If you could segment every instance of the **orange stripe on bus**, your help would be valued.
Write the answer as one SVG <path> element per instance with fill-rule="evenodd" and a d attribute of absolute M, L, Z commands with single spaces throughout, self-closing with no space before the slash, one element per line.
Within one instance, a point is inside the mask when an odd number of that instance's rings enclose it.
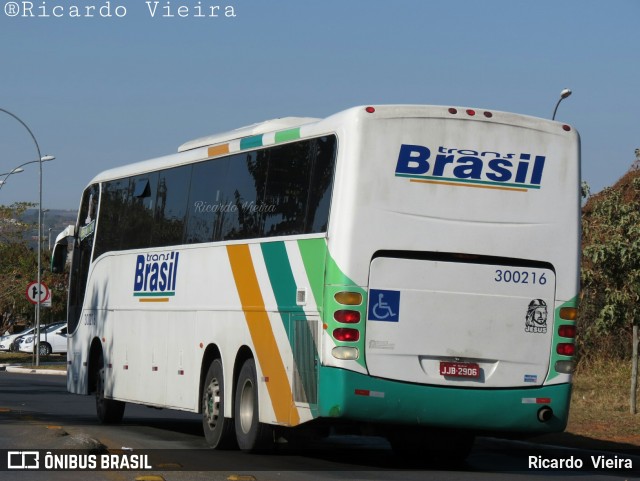
<path fill-rule="evenodd" d="M 253 264 L 249 247 L 247 244 L 226 246 L 235 282 L 257 356 L 265 378 L 270 380 L 266 383 L 276 417 L 278 422 L 294 426 L 300 423 L 299 415 L 293 403 L 292 392 L 285 367 L 271 326 Z"/>
<path fill-rule="evenodd" d="M 481 185 L 477 184 L 465 183 L 460 183 L 445 181 L 424 180 L 420 179 L 410 179 L 410 182 L 423 183 L 443 185 L 467 187 L 478 188 L 513 191 L 527 192 L 527 189 L 523 188 L 506 187 L 498 186 Z"/>
<path fill-rule="evenodd" d="M 208 157 L 212 157 L 229 153 L 229 144 L 224 144 L 220 145 L 211 147 L 208 148 Z"/>

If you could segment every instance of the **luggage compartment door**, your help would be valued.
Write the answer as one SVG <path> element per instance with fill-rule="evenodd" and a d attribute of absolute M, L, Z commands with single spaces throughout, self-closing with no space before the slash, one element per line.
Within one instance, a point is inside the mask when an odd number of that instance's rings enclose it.
<path fill-rule="evenodd" d="M 377 257 L 371 262 L 369 300 L 366 331 L 366 362 L 371 376 L 422 384 L 487 388 L 541 386 L 548 372 L 554 319 L 555 277 L 553 270 L 545 268 L 385 257 Z"/>

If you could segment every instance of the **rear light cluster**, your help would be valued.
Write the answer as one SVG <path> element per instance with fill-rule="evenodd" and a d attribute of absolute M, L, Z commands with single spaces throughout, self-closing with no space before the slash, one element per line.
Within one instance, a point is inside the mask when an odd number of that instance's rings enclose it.
<path fill-rule="evenodd" d="M 357 292 L 347 291 L 341 291 L 334 294 L 334 299 L 340 308 L 333 312 L 333 320 L 338 324 L 331 332 L 332 337 L 337 341 L 347 343 L 355 343 L 361 340 L 361 322 L 363 318 L 363 295 Z M 353 346 L 338 346 L 333 349 L 332 353 L 335 358 L 343 360 L 354 360 L 359 358 L 359 351 L 357 347 Z"/>
<path fill-rule="evenodd" d="M 556 346 L 556 355 L 571 357 L 575 355 L 576 351 L 575 341 L 576 333 L 576 324 L 562 324 L 557 327 L 557 338 L 559 341 Z M 565 307 L 560 309 L 559 316 L 562 321 L 571 321 L 575 323 L 577 316 L 577 309 L 572 307 Z M 555 365 L 556 371 L 560 373 L 569 373 L 573 372 L 575 365 L 573 360 L 558 360 Z"/>

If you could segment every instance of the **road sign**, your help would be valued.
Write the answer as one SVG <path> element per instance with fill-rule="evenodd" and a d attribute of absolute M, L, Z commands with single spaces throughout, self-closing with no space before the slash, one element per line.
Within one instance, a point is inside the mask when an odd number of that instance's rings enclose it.
<path fill-rule="evenodd" d="M 39 301 L 41 306 L 50 305 L 51 297 L 51 293 L 48 287 L 44 283 L 40 283 L 40 286 L 36 281 L 32 281 L 27 287 L 26 292 L 26 296 L 29 301 L 30 302 L 35 305 Z"/>

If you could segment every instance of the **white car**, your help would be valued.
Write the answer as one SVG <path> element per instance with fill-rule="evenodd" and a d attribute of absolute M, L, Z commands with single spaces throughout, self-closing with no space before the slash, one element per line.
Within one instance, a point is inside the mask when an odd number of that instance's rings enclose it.
<path fill-rule="evenodd" d="M 40 356 L 45 356 L 54 353 L 66 354 L 67 350 L 67 326 L 65 322 L 64 324 L 53 324 L 43 329 L 40 335 L 39 352 Z M 34 352 L 34 341 L 35 335 L 32 334 L 25 337 L 19 348 L 20 352 Z"/>
<path fill-rule="evenodd" d="M 15 340 L 20 337 L 27 335 L 33 332 L 35 328 L 30 328 L 18 333 L 4 336 L 0 337 L 0 351 L 13 351 L 14 349 L 12 346 Z"/>

